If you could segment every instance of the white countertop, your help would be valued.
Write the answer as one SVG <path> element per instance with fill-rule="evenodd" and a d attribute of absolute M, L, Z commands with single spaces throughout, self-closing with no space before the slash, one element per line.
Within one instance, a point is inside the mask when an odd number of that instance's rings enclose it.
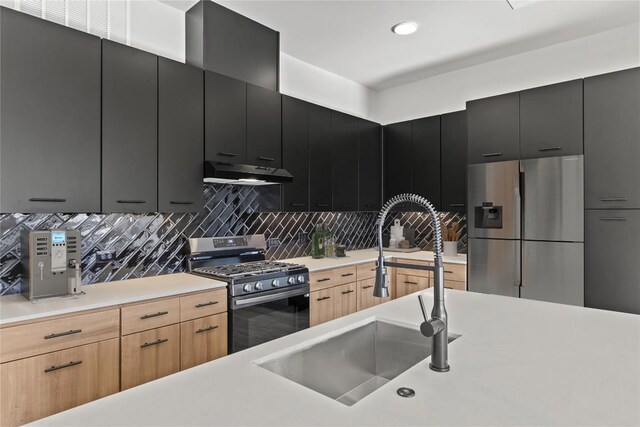
<path fill-rule="evenodd" d="M 450 332 L 463 335 L 449 345 L 450 373 L 437 373 L 428 369 L 427 358 L 354 405 L 349 407 L 255 365 L 252 361 L 320 337 L 336 334 L 342 329 L 374 317 L 418 325 L 421 317 L 416 295 L 407 296 L 140 386 L 35 422 L 39 426 L 201 426 L 206 425 L 295 426 L 505 425 L 511 426 L 570 425 L 640 425 L 640 316 L 498 296 L 446 290 Z M 395 395 L 399 386 L 415 389 L 415 397 L 407 399 Z M 431 306 L 432 292 L 425 291 L 427 305 Z"/>
<path fill-rule="evenodd" d="M 0 324 L 4 325 L 19 322 L 89 310 L 96 309 L 186 293 L 226 287 L 227 283 L 184 273 L 167 275 L 118 281 L 82 286 L 83 295 L 68 297 L 42 299 L 35 302 L 30 302 L 19 294 L 0 297 Z"/>
<path fill-rule="evenodd" d="M 303 264 L 309 268 L 310 272 L 347 266 L 367 262 L 377 261 L 378 253 L 378 249 L 363 249 L 365 250 L 346 251 L 346 257 L 342 257 L 314 259 L 311 257 L 304 257 L 288 259 L 283 261 L 294 263 Z M 423 251 L 408 253 L 398 252 L 384 251 L 385 259 L 396 258 L 419 260 L 432 261 L 434 256 L 433 252 L 427 251 Z M 467 256 L 462 253 L 454 257 L 443 256 L 443 263 L 467 264 Z"/>

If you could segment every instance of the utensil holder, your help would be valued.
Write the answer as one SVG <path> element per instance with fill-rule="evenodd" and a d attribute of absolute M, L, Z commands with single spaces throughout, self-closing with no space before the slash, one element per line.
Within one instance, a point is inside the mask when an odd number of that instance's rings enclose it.
<path fill-rule="evenodd" d="M 443 254 L 446 256 L 457 256 L 458 241 L 443 241 Z"/>

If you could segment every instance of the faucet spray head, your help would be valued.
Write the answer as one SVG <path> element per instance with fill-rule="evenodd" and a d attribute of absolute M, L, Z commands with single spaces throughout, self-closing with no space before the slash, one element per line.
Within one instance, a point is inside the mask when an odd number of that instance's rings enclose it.
<path fill-rule="evenodd" d="M 389 296 L 388 279 L 386 268 L 384 266 L 384 259 L 380 256 L 376 270 L 376 277 L 373 296 L 380 298 L 385 298 Z"/>

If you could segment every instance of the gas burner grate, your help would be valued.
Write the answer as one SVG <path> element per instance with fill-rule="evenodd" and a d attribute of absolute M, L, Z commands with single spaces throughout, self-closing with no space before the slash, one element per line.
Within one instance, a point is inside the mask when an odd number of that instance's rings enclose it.
<path fill-rule="evenodd" d="M 270 273 L 281 272 L 286 272 L 300 267 L 300 265 L 275 261 L 257 261 L 255 262 L 251 262 L 227 265 L 203 267 L 194 269 L 194 272 L 207 275 L 225 279 L 232 279 L 241 277 L 256 276 Z"/>

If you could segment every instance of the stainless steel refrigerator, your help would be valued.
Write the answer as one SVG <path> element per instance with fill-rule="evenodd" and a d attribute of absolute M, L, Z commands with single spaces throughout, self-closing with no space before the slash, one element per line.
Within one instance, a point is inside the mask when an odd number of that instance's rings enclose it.
<path fill-rule="evenodd" d="M 470 165 L 468 171 L 469 198 L 468 209 L 468 289 L 472 291 L 583 306 L 584 302 L 584 190 L 583 156 L 579 155 Z"/>

